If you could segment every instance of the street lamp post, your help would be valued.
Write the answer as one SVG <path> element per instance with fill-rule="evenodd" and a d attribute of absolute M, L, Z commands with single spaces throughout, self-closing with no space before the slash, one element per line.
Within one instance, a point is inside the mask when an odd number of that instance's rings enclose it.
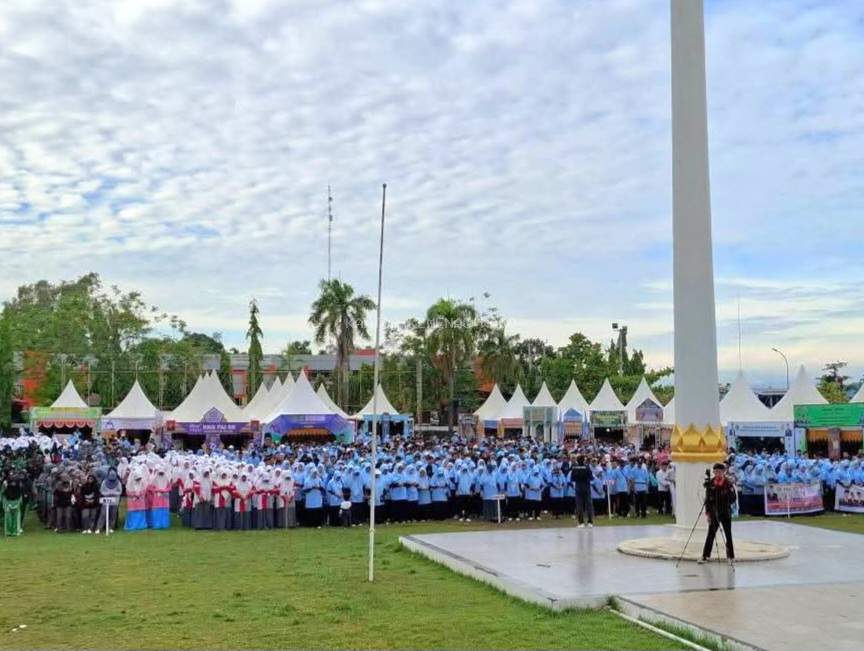
<path fill-rule="evenodd" d="M 785 363 L 786 371 L 786 391 L 788 392 L 790 387 L 789 380 L 789 365 L 788 360 L 785 354 L 773 346 L 771 350 L 779 354 L 783 359 Z"/>

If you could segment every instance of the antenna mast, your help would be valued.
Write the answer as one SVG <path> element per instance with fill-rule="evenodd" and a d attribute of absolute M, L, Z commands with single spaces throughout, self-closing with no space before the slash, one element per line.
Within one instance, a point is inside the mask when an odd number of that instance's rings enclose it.
<path fill-rule="evenodd" d="M 332 246 L 332 224 L 333 220 L 332 209 L 332 197 L 330 185 L 328 183 L 328 264 L 327 275 L 328 283 L 331 279 Z"/>

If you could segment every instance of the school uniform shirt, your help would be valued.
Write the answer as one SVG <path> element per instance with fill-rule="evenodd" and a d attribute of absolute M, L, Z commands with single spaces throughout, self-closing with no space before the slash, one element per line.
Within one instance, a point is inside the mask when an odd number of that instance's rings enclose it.
<path fill-rule="evenodd" d="M 564 496 L 564 492 L 567 481 L 563 474 L 559 471 L 557 471 L 552 473 L 548 483 L 549 487 L 549 497 L 554 499 L 563 498 Z"/>
<path fill-rule="evenodd" d="M 643 492 L 647 492 L 649 480 L 649 472 L 645 466 L 637 466 L 632 469 L 631 474 L 631 479 L 635 491 L 640 493 Z"/>
<path fill-rule="evenodd" d="M 524 496 L 525 500 L 538 501 L 542 500 L 542 491 L 544 487 L 544 483 L 539 469 L 535 469 L 528 478 L 525 483 Z"/>
<path fill-rule="evenodd" d="M 479 485 L 482 499 L 487 500 L 495 499 L 499 493 L 497 480 L 493 473 L 486 470 L 479 475 L 477 482 Z"/>
<path fill-rule="evenodd" d="M 446 502 L 448 499 L 450 484 L 445 475 L 444 470 L 439 468 L 429 483 L 430 485 L 431 500 L 434 502 Z"/>

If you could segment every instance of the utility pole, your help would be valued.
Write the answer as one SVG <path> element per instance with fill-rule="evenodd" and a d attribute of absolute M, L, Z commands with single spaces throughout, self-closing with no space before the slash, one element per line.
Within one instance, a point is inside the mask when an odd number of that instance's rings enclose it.
<path fill-rule="evenodd" d="M 415 359 L 416 371 L 416 382 L 417 404 L 417 425 L 421 424 L 422 418 L 422 399 L 423 395 L 422 376 L 422 360 L 418 352 Z"/>
<path fill-rule="evenodd" d="M 328 185 L 328 259 L 327 277 L 328 283 L 331 279 L 332 255 L 332 225 L 333 221 L 332 208 L 332 194 L 330 185 Z"/>

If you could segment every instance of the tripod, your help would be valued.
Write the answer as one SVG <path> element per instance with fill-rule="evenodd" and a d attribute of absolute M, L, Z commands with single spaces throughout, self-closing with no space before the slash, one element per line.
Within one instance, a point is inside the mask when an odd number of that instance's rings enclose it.
<path fill-rule="evenodd" d="M 675 565 L 676 569 L 677 569 L 686 552 L 688 546 L 692 537 L 705 509 L 704 502 L 699 513 L 696 518 L 683 548 L 681 554 L 678 558 Z"/>

